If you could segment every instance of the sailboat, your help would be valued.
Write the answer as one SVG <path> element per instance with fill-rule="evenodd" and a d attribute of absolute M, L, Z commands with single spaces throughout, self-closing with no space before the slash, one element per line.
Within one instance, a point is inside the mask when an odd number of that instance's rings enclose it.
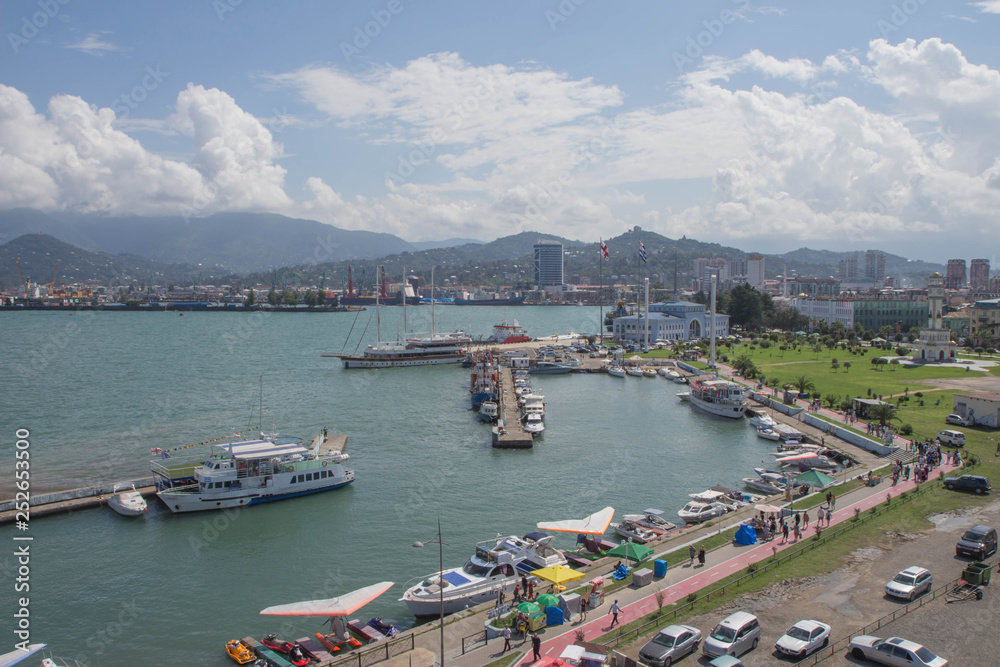
<path fill-rule="evenodd" d="M 380 318 L 379 303 L 376 299 L 376 316 L 379 323 L 376 328 L 377 341 L 375 345 L 370 345 L 360 354 L 323 354 L 324 357 L 341 358 L 345 368 L 384 368 L 459 363 L 465 358 L 464 345 L 471 344 L 473 338 L 460 331 L 437 335 L 434 330 L 434 306 L 432 297 L 431 312 L 431 331 L 429 337 L 408 337 L 403 344 L 382 344 L 380 337 Z M 431 293 L 433 298 L 433 272 L 432 268 Z M 404 300 L 404 331 L 405 323 L 406 304 Z"/>

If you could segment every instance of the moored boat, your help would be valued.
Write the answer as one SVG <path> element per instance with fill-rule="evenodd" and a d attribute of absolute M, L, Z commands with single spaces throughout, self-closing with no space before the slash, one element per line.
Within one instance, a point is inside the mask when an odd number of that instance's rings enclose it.
<path fill-rule="evenodd" d="M 682 509 L 678 511 L 678 516 L 688 524 L 701 523 L 722 516 L 728 512 L 730 508 L 718 503 L 706 503 L 693 500 L 688 503 Z"/>
<path fill-rule="evenodd" d="M 508 324 L 506 320 L 499 324 L 494 325 L 493 331 L 490 337 L 486 341 L 502 344 L 506 344 L 530 342 L 531 339 L 524 327 L 520 326 L 516 318 L 512 324 Z"/>
<path fill-rule="evenodd" d="M 539 414 L 525 414 L 523 429 L 534 437 L 540 435 L 545 429 L 545 427 L 541 417 Z"/>
<path fill-rule="evenodd" d="M 725 380 L 715 379 L 690 382 L 690 402 L 705 411 L 715 415 L 730 418 L 741 418 L 745 413 L 748 405 L 744 386 Z"/>
<path fill-rule="evenodd" d="M 481 421 L 489 423 L 497 421 L 498 415 L 498 404 L 494 401 L 485 401 L 480 405 L 479 416 Z"/>
<path fill-rule="evenodd" d="M 625 518 L 622 522 L 615 524 L 614 522 L 611 526 L 617 534 L 638 543 L 644 544 L 656 538 L 658 535 L 648 528 Z"/>
<path fill-rule="evenodd" d="M 614 377 L 624 378 L 626 376 L 626 372 L 624 368 L 619 366 L 611 366 L 608 370 L 608 374 Z"/>
<path fill-rule="evenodd" d="M 113 488 L 113 494 L 108 500 L 108 506 L 120 515 L 127 516 L 138 516 L 144 514 L 147 510 L 147 503 L 140 493 L 136 490 L 134 484 L 128 483 L 118 483 Z"/>
<path fill-rule="evenodd" d="M 662 516 L 664 512 L 658 509 L 651 508 L 644 510 L 644 514 L 628 515 L 623 516 L 623 520 L 632 522 L 655 531 L 666 532 L 677 528 L 677 525 L 664 519 Z"/>
<path fill-rule="evenodd" d="M 778 441 L 780 438 L 780 434 L 779 434 L 771 428 L 757 427 L 757 433 L 758 437 L 771 441 Z"/>
<path fill-rule="evenodd" d="M 748 423 L 752 426 L 759 428 L 770 428 L 774 426 L 775 422 L 772 417 L 765 413 L 758 413 L 749 419 Z"/>
<path fill-rule="evenodd" d="M 254 663 L 257 657 L 239 640 L 234 639 L 227 642 L 225 648 L 227 655 L 240 665 Z"/>

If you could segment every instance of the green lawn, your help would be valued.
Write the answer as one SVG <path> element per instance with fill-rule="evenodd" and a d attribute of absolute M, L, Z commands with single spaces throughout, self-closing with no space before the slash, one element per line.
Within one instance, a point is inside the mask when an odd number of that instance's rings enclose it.
<path fill-rule="evenodd" d="M 818 354 L 812 351 L 812 346 L 799 346 L 798 350 L 788 349 L 781 351 L 778 344 L 772 343 L 768 349 L 757 347 L 751 351 L 750 346 L 743 344 L 734 345 L 731 349 L 725 345 L 717 346 L 717 355 L 726 354 L 729 358 L 730 362 L 743 355 L 748 355 L 757 365 L 789 362 L 807 362 L 824 361 L 829 363 L 832 358 L 837 358 L 841 363 L 845 361 L 870 363 L 871 358 L 879 356 L 895 357 L 895 351 L 870 348 L 862 348 L 863 354 L 853 355 L 845 349 L 835 348 L 831 350 L 823 346 Z"/>

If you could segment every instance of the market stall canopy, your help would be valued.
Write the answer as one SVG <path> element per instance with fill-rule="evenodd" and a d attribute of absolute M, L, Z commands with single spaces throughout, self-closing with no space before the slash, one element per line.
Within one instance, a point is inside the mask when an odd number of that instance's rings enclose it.
<path fill-rule="evenodd" d="M 573 519 L 550 522 L 541 522 L 536 525 L 539 530 L 543 530 L 591 535 L 603 535 L 607 530 L 614 515 L 614 509 L 609 506 L 600 511 L 582 519 Z"/>
<path fill-rule="evenodd" d="M 540 607 L 536 604 L 531 602 L 523 602 L 517 606 L 518 611 L 526 614 L 531 615 L 535 614 L 541 611 Z"/>
<path fill-rule="evenodd" d="M 322 616 L 329 617 L 350 615 L 378 597 L 394 585 L 394 582 L 383 582 L 365 587 L 335 598 L 299 602 L 269 607 L 261 611 L 259 615 L 294 616 Z"/>
<path fill-rule="evenodd" d="M 774 505 L 762 504 L 758 504 L 753 507 L 757 511 L 767 513 L 778 513 L 782 512 L 782 508 Z"/>
<path fill-rule="evenodd" d="M 820 471 L 813 469 L 798 475 L 795 480 L 811 487 L 824 488 L 836 484 L 836 479 Z"/>
<path fill-rule="evenodd" d="M 640 562 L 650 557 L 654 551 L 653 549 L 633 542 L 626 542 L 606 552 L 611 556 L 623 558 Z"/>
<path fill-rule="evenodd" d="M 556 585 L 561 585 L 571 581 L 583 578 L 584 574 L 573 570 L 563 565 L 551 566 L 532 571 L 531 575 L 536 576 L 549 582 Z"/>

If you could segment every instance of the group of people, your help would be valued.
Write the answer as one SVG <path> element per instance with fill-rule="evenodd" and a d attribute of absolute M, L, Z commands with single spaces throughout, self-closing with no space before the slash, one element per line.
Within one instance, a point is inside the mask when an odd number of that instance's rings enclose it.
<path fill-rule="evenodd" d="M 516 605 L 525 601 L 533 601 L 536 596 L 534 590 L 534 581 L 522 573 L 520 583 L 515 586 L 513 593 L 512 605 Z M 496 607 L 499 608 L 504 606 L 506 598 L 506 593 L 502 587 L 497 589 Z"/>
<path fill-rule="evenodd" d="M 689 545 L 689 558 L 690 556 L 689 566 L 693 566 L 696 557 L 697 558 L 700 566 L 704 566 L 706 563 L 706 551 L 703 545 L 699 551 L 695 549 L 694 545 Z"/>
<path fill-rule="evenodd" d="M 867 431 L 868 435 L 876 436 L 888 444 L 892 444 L 898 434 L 898 430 L 895 428 L 888 425 L 881 425 L 875 422 L 869 422 L 867 425 Z"/>

